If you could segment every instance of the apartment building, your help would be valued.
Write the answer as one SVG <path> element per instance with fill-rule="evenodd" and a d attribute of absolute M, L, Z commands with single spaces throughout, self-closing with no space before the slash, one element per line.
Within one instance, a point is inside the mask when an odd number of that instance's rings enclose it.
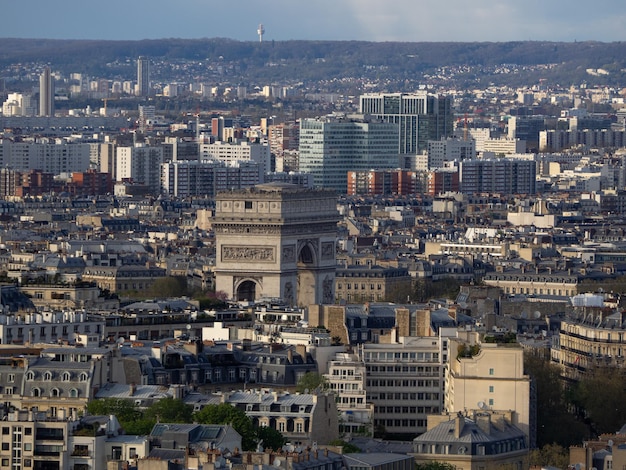
<path fill-rule="evenodd" d="M 359 358 L 364 362 L 366 369 L 366 379 L 365 388 L 368 398 L 374 405 L 374 431 L 397 435 L 414 436 L 423 433 L 427 428 L 427 415 L 442 412 L 444 386 L 443 379 L 444 359 L 447 355 L 448 338 L 434 337 L 400 337 L 398 343 L 390 344 L 362 344 L 358 350 Z"/>
<path fill-rule="evenodd" d="M 534 404 L 531 398 L 531 378 L 524 373 L 523 350 L 519 344 L 477 343 L 477 334 L 469 333 L 463 338 L 450 341 L 450 356 L 445 368 L 445 390 L 444 409 L 449 413 L 463 413 L 474 410 L 512 411 L 511 423 L 521 429 L 529 439 L 529 443 L 533 447 L 536 434 Z"/>
<path fill-rule="evenodd" d="M 364 435 L 373 436 L 374 428 L 373 424 L 374 414 L 374 405 L 368 401 L 366 387 L 366 367 L 356 354 L 339 353 L 328 364 L 328 373 L 324 375 L 328 389 L 336 395 L 336 401 L 339 414 L 339 433 L 343 436 Z"/>

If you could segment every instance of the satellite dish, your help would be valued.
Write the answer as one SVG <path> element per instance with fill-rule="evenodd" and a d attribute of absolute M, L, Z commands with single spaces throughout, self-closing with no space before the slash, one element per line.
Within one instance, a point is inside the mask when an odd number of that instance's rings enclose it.
<path fill-rule="evenodd" d="M 278 467 L 280 467 L 282 463 L 282 462 L 279 458 L 275 458 L 273 464 L 273 466 Z"/>
<path fill-rule="evenodd" d="M 484 402 L 483 401 L 479 401 L 477 404 L 478 408 L 481 409 L 485 409 L 485 405 L 486 406 Z"/>
<path fill-rule="evenodd" d="M 188 324 L 187 323 L 186 328 L 188 331 L 192 329 L 190 328 L 192 328 L 190 324 Z"/>
<path fill-rule="evenodd" d="M 609 439 L 607 443 L 608 446 L 611 447 L 614 445 L 614 441 L 610 439 Z"/>
<path fill-rule="evenodd" d="M 535 311 L 533 314 L 533 315 L 535 319 L 539 319 L 541 316 L 541 315 L 540 311 Z"/>

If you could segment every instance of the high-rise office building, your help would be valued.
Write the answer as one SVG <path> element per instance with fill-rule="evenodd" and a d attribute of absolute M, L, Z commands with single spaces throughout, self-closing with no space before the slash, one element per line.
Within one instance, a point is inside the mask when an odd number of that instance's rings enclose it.
<path fill-rule="evenodd" d="M 428 140 L 439 140 L 443 137 L 453 136 L 453 116 L 451 108 L 451 97 L 445 96 L 433 95 L 423 90 L 411 94 L 399 93 L 384 93 L 366 94 L 360 97 L 360 113 L 373 116 L 386 122 L 394 123 L 399 126 L 398 149 L 399 154 L 417 154 L 427 150 Z"/>
<path fill-rule="evenodd" d="M 137 96 L 148 96 L 150 93 L 150 65 L 149 60 L 145 57 L 139 56 L 137 63 L 137 88 L 136 92 Z"/>
<path fill-rule="evenodd" d="M 49 67 L 45 67 L 45 68 L 39 79 L 40 90 L 39 103 L 39 116 L 54 116 L 54 85 L 52 76 Z"/>
<path fill-rule="evenodd" d="M 398 125 L 391 123 L 358 119 L 342 119 L 329 117 L 316 119 L 305 119 L 300 122 L 300 150 L 299 171 L 312 174 L 314 186 L 333 189 L 343 194 L 347 193 L 347 179 L 348 171 L 379 169 L 393 169 L 398 167 Z"/>

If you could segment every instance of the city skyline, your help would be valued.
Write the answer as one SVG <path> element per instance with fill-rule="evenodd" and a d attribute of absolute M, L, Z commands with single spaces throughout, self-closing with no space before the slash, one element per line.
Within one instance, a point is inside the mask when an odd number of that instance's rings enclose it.
<path fill-rule="evenodd" d="M 60 0 L 52 3 L 39 0 L 27 0 L 3 5 L 4 18 L 20 18 L 24 11 L 29 11 L 29 22 L 7 21 L 3 24 L 2 37 L 25 38 L 129 40 L 168 38 L 207 38 L 222 37 L 245 41 L 258 41 L 257 27 L 262 22 L 265 29 L 264 42 L 292 40 L 416 41 L 447 41 L 462 42 L 485 41 L 596 41 L 609 42 L 625 40 L 626 12 L 620 0 L 601 0 L 591 8 L 580 0 L 543 2 L 535 0 L 523 3 L 505 0 L 499 2 L 450 0 L 446 2 L 401 0 L 382 2 L 370 0 L 344 0 L 340 2 L 320 0 L 304 14 L 300 3 L 283 0 L 268 0 L 260 10 L 258 3 L 248 0 L 240 2 L 235 12 L 228 3 L 214 3 L 203 0 L 185 0 L 174 7 L 162 0 L 130 3 L 112 0 L 96 13 L 77 0 Z"/>

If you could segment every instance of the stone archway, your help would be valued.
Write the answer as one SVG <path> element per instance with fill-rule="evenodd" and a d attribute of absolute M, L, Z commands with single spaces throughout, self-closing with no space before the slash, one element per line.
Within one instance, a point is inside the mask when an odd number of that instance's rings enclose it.
<path fill-rule="evenodd" d="M 251 280 L 245 280 L 237 287 L 236 298 L 239 301 L 252 301 L 256 299 L 256 283 Z"/>

